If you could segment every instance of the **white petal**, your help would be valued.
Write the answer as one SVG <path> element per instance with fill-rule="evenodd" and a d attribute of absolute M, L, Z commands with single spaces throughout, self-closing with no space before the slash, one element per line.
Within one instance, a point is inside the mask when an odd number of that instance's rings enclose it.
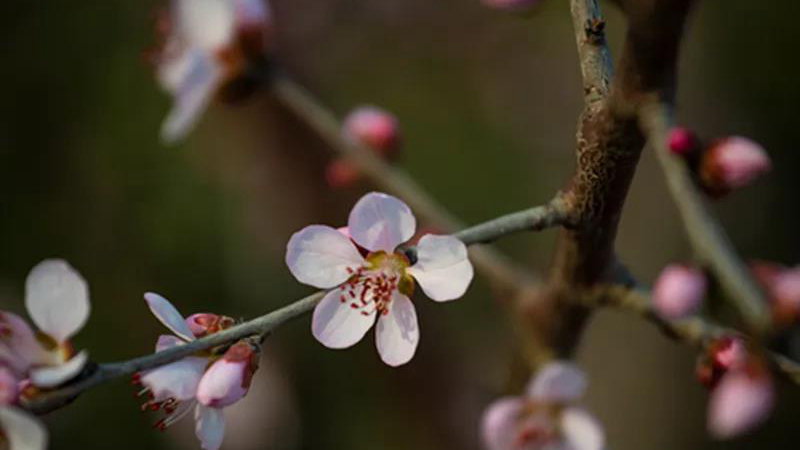
<path fill-rule="evenodd" d="M 38 387 L 45 388 L 52 388 L 60 385 L 70 380 L 79 374 L 88 361 L 88 352 L 83 350 L 65 363 L 58 365 L 32 369 L 30 373 L 31 382 Z"/>
<path fill-rule="evenodd" d="M 175 334 L 188 342 L 196 339 L 186 323 L 184 318 L 168 300 L 157 294 L 149 292 L 143 295 L 151 311 L 158 320 Z"/>
<path fill-rule="evenodd" d="M 179 67 L 183 72 L 183 79 L 170 81 L 177 88 L 174 93 L 174 104 L 163 124 L 161 130 L 161 138 L 166 143 L 173 143 L 185 137 L 199 119 L 203 112 L 214 95 L 223 78 L 223 71 L 218 62 L 213 59 L 213 54 L 197 49 L 187 50 L 186 54 L 181 56 L 185 61 L 170 62 L 167 64 L 182 64 L 186 67 Z M 166 68 L 161 71 L 175 78 L 175 71 L 171 68 Z"/>
<path fill-rule="evenodd" d="M 352 241 L 334 228 L 320 225 L 312 225 L 304 228 L 293 235 L 287 244 L 286 263 L 289 269 L 296 279 L 302 283 L 323 289 L 331 288 L 347 280 L 352 272 L 347 271 L 363 266 L 365 261 Z"/>
<path fill-rule="evenodd" d="M 387 364 L 394 367 L 402 365 L 410 361 L 416 350 L 419 339 L 419 330 L 415 308 L 411 300 L 396 290 L 389 306 L 388 314 L 379 316 L 376 327 L 376 346 L 382 360 Z"/>
<path fill-rule="evenodd" d="M 529 396 L 537 401 L 549 403 L 562 403 L 560 404 L 572 403 L 578 400 L 585 392 L 587 385 L 586 377 L 583 371 L 573 364 L 565 361 L 555 361 L 549 363 L 541 368 L 537 373 L 534 379 L 529 386 L 527 391 Z"/>
<path fill-rule="evenodd" d="M 198 404 L 195 410 L 195 415 L 196 425 L 195 430 L 197 438 L 201 441 L 201 447 L 205 450 L 217 450 L 221 445 L 224 437 L 225 425 L 224 417 L 222 409 L 208 407 Z"/>
<path fill-rule="evenodd" d="M 565 441 L 569 444 L 568 448 L 575 450 L 603 450 L 605 446 L 605 438 L 604 431 L 602 427 L 595 417 L 585 410 L 577 407 L 571 407 L 564 410 L 561 415 L 561 428 Z"/>
<path fill-rule="evenodd" d="M 471 282 L 474 274 L 473 268 L 469 260 L 466 247 L 461 241 L 454 237 L 433 235 L 428 234 L 421 238 L 417 247 L 417 254 L 418 262 L 407 270 L 417 281 L 427 296 L 436 301 L 444 301 L 456 299 L 463 295 Z"/>
<path fill-rule="evenodd" d="M 200 47 L 208 51 L 216 51 L 227 45 L 233 37 L 235 12 L 231 0 L 177 0 L 175 4 L 175 10 L 177 21 L 178 31 L 185 40 L 191 45 Z"/>
<path fill-rule="evenodd" d="M 158 352 L 166 349 L 185 344 L 185 341 L 173 335 L 160 335 L 157 341 L 155 351 Z"/>
<path fill-rule="evenodd" d="M 485 411 L 481 420 L 481 432 L 484 443 L 488 450 L 511 450 L 514 448 L 518 433 L 517 426 L 518 419 L 523 410 L 524 402 L 520 397 L 505 397 L 497 400 L 490 405 Z"/>
<path fill-rule="evenodd" d="M 365 195 L 356 204 L 349 215 L 348 228 L 354 241 L 369 251 L 380 251 L 393 252 L 397 246 L 409 240 L 414 234 L 416 227 L 416 219 L 408 206 L 396 197 L 381 193 L 374 192 Z"/>
<path fill-rule="evenodd" d="M 341 303 L 340 298 L 342 294 L 338 288 L 327 294 L 314 309 L 312 320 L 312 333 L 317 340 L 327 347 L 337 349 L 347 348 L 359 342 L 375 322 L 375 313 L 374 308 L 366 314 L 362 314 L 363 309 L 352 308 L 349 302 Z"/>
<path fill-rule="evenodd" d="M 47 432 L 44 426 L 36 418 L 21 410 L 13 407 L 0 407 L 0 429 L 5 436 L 8 442 L 8 448 L 11 450 L 44 450 L 47 448 L 48 438 Z"/>
<path fill-rule="evenodd" d="M 90 308 L 87 284 L 78 272 L 63 260 L 53 259 L 43 261 L 32 269 L 26 280 L 26 289 L 25 304 L 30 316 L 38 328 L 58 342 L 63 343 L 84 326 L 89 316 Z"/>
<path fill-rule="evenodd" d="M 194 399 L 198 384 L 208 363 L 207 358 L 197 357 L 188 357 L 146 372 L 141 378 L 142 384 L 151 390 L 157 402 L 171 397 L 180 400 Z"/>

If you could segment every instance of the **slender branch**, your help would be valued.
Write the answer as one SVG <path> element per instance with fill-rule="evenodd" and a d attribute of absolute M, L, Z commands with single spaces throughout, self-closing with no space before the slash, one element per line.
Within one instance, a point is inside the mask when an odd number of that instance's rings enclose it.
<path fill-rule="evenodd" d="M 306 89 L 284 74 L 274 72 L 269 80 L 272 91 L 281 103 L 319 135 L 332 149 L 346 158 L 379 187 L 400 197 L 408 203 L 415 213 L 431 224 L 449 232 L 465 228 L 463 224 L 442 205 L 433 199 L 425 190 L 403 171 L 387 163 L 366 147 L 343 137 L 341 130 L 341 124 L 333 112 L 319 101 Z M 535 284 L 538 280 L 531 272 L 516 265 L 504 255 L 489 247 L 479 247 L 470 250 L 472 261 L 487 277 L 504 287 L 514 290 L 522 286 Z"/>
<path fill-rule="evenodd" d="M 610 79 L 613 75 L 613 66 L 609 49 L 605 44 L 605 22 L 601 14 L 599 3 L 593 0 L 572 0 L 571 5 L 571 10 L 582 75 L 585 101 L 591 103 L 602 100 L 608 96 Z"/>
<path fill-rule="evenodd" d="M 286 322 L 310 312 L 326 293 L 321 290 L 281 308 L 231 328 L 191 342 L 181 346 L 174 347 L 152 354 L 126 361 L 87 366 L 86 373 L 70 383 L 55 390 L 43 392 L 25 405 L 29 410 L 39 414 L 45 413 L 66 405 L 83 392 L 113 379 L 132 375 L 137 372 L 155 368 L 208 349 L 231 343 L 247 337 L 256 336 L 264 336 Z M 469 245 L 492 242 L 502 237 L 528 230 L 540 230 L 559 223 L 560 209 L 549 204 L 505 215 L 463 230 L 453 235 Z"/>
<path fill-rule="evenodd" d="M 697 255 L 716 274 L 720 284 L 727 296 L 740 313 L 746 324 L 759 336 L 770 326 L 770 317 L 765 297 L 745 265 L 737 254 L 724 230 L 711 213 L 707 204 L 698 190 L 686 165 L 680 158 L 671 154 L 667 147 L 667 134 L 672 125 L 672 115 L 669 105 L 654 103 L 641 110 L 641 122 L 650 139 L 649 144 L 653 148 L 664 171 L 669 189 L 682 217 L 683 223 L 691 243 Z"/>

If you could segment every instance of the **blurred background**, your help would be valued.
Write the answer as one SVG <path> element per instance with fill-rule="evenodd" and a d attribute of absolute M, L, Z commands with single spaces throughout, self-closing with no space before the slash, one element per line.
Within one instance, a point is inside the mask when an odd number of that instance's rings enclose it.
<path fill-rule="evenodd" d="M 310 223 L 343 224 L 354 201 L 372 186 L 368 183 L 334 191 L 324 183 L 324 169 L 333 154 L 264 91 L 237 105 L 213 105 L 186 142 L 170 149 L 160 144 L 157 131 L 170 105 L 141 54 L 154 43 L 153 10 L 164 4 L 154 0 L 48 2 L 9 1 L 2 4 L 2 116 L 0 126 L 0 308 L 22 313 L 23 281 L 31 266 L 48 257 L 65 257 L 89 281 L 93 311 L 89 324 L 73 341 L 99 361 L 120 360 L 150 352 L 161 328 L 144 305 L 141 294 L 149 289 L 165 295 L 185 314 L 206 310 L 248 319 L 312 292 L 294 281 L 282 261 L 289 234 Z M 491 10 L 474 0 L 273 1 L 277 58 L 287 71 L 340 113 L 367 102 L 397 114 L 405 141 L 399 164 L 467 223 L 473 223 L 548 200 L 573 171 L 576 117 L 583 103 L 568 1 L 550 0 L 528 18 Z M 251 395 L 229 411 L 224 449 L 478 449 L 477 425 L 483 407 L 506 390 L 516 346 L 499 305 L 479 278 L 465 299 L 446 305 L 417 301 L 422 338 L 415 360 L 399 370 L 381 364 L 370 338 L 348 351 L 327 351 L 310 336 L 308 316 L 284 326 L 268 340 Z M 774 161 L 774 173 L 718 204 L 718 210 L 739 250 L 746 256 L 796 264 L 800 259 L 796 124 L 800 93 L 796 79 L 800 5 L 795 0 L 702 2 L 692 18 L 682 58 L 678 119 L 708 137 L 734 133 L 750 136 L 765 145 Z M 693 378 L 695 351 L 665 339 L 650 325 L 623 313 L 601 311 L 585 335 L 579 358 L 592 379 L 587 402 L 605 424 L 613 449 L 778 448 L 796 440 L 798 387 L 782 384 L 776 413 L 757 433 L 732 443 L 713 443 L 704 435 L 706 393 Z M 198 448 L 190 419 L 162 434 L 149 428 L 158 417 L 140 411 L 133 387 L 120 380 L 83 395 L 72 406 L 47 416 L 54 449 Z M 665 263 L 692 257 L 652 154 L 645 153 L 622 222 L 617 249 L 638 277 L 649 282 Z M 522 263 L 543 270 L 552 255 L 553 231 L 508 238 L 497 245 Z M 612 48 L 618 49 L 624 25 L 610 5 L 605 5 Z"/>

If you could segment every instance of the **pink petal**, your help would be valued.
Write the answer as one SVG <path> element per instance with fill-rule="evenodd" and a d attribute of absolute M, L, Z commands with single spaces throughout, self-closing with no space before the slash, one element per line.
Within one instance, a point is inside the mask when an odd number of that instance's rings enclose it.
<path fill-rule="evenodd" d="M 672 319 L 679 319 L 694 314 L 701 305 L 706 293 L 707 287 L 706 277 L 702 270 L 693 267 L 680 264 L 673 264 L 666 267 L 661 273 L 655 283 L 653 290 L 653 306 L 661 316 Z"/>
<path fill-rule="evenodd" d="M 767 419 L 772 408 L 774 400 L 774 393 L 772 383 L 766 374 L 754 375 L 746 373 L 742 370 L 735 370 L 727 373 L 713 392 L 709 401 L 708 420 L 709 433 L 718 438 L 728 439 L 750 431 Z"/>
<path fill-rule="evenodd" d="M 419 331 L 415 308 L 411 300 L 395 290 L 387 314 L 381 315 L 378 319 L 375 333 L 377 350 L 384 362 L 389 365 L 395 367 L 402 365 L 410 361 L 416 350 L 419 339 Z"/>
<path fill-rule="evenodd" d="M 33 331 L 23 319 L 12 313 L 0 311 L 0 362 L 7 365 L 18 374 L 26 373 L 32 363 L 44 362 L 48 359 L 48 355 L 36 339 Z"/>
<path fill-rule="evenodd" d="M 46 450 L 48 443 L 48 437 L 47 432 L 43 424 L 30 414 L 14 407 L 6 406 L 0 406 L 0 430 L 7 441 L 5 448 L 12 450 Z"/>
<path fill-rule="evenodd" d="M 223 357 L 214 363 L 205 373 L 199 383 L 197 393 L 197 398 L 199 402 L 206 406 L 218 408 L 223 408 L 231 405 L 243 398 L 248 392 L 251 379 L 257 364 L 257 355 L 250 344 L 240 341 L 230 348 Z"/>
<path fill-rule="evenodd" d="M 481 420 L 481 430 L 482 438 L 488 450 L 513 450 L 517 441 L 518 430 L 517 429 L 517 423 L 526 403 L 519 397 L 504 397 L 492 403 L 484 413 Z"/>
<path fill-rule="evenodd" d="M 365 309 L 356 309 L 351 307 L 350 303 L 343 303 L 339 300 L 342 295 L 340 289 L 335 289 L 327 294 L 315 308 L 312 319 L 312 333 L 317 340 L 327 347 L 337 349 L 347 348 L 360 341 L 375 322 L 375 311 L 373 307 L 366 315 L 361 313 Z"/>
<path fill-rule="evenodd" d="M 79 353 L 63 364 L 32 369 L 30 373 L 30 380 L 36 386 L 42 388 L 54 388 L 76 377 L 81 372 L 88 361 L 88 352 L 84 350 Z"/>
<path fill-rule="evenodd" d="M 186 323 L 184 318 L 168 300 L 157 294 L 149 292 L 144 294 L 144 298 L 154 316 L 165 326 L 178 336 L 188 342 L 196 339 Z"/>
<path fill-rule="evenodd" d="M 467 249 L 463 242 L 452 236 L 429 235 L 422 236 L 417 247 L 417 262 L 408 271 L 417 281 L 427 296 L 436 301 L 444 301 L 453 300 L 461 297 L 469 286 L 475 273 L 468 258 Z"/>
<path fill-rule="evenodd" d="M 225 425 L 224 416 L 221 409 L 213 408 L 198 404 L 195 410 L 195 417 L 196 423 L 195 432 L 197 437 L 201 443 L 201 447 L 205 450 L 217 450 L 221 445 L 224 437 Z"/>
<path fill-rule="evenodd" d="M 568 404 L 577 401 L 584 393 L 587 386 L 587 382 L 585 374 L 576 365 L 563 361 L 555 361 L 547 364 L 538 371 L 528 389 L 528 395 L 533 399 L 540 402 L 547 403 Z"/>
<path fill-rule="evenodd" d="M 568 448 L 572 450 L 603 450 L 605 447 L 605 436 L 604 431 L 601 425 L 594 416 L 582 408 L 575 407 L 565 408 L 561 415 L 561 429 L 564 439 L 568 444 Z"/>
<path fill-rule="evenodd" d="M 352 241 L 335 229 L 327 226 L 317 225 L 312 225 L 304 228 L 296 233 L 290 238 L 285 259 L 290 272 L 302 283 L 323 289 L 331 288 L 347 280 L 352 275 L 352 270 L 364 265 L 365 261 Z"/>
<path fill-rule="evenodd" d="M 197 387 L 208 363 L 207 358 L 197 357 L 188 357 L 149 371 L 141 376 L 141 383 L 152 391 L 155 401 L 160 401 L 172 398 L 179 400 L 186 400 L 193 399 L 197 391 Z"/>
<path fill-rule="evenodd" d="M 59 343 L 64 343 L 79 330 L 84 326 L 89 317 L 90 309 L 87 284 L 78 272 L 63 260 L 53 259 L 43 261 L 33 268 L 26 279 L 26 287 L 25 304 L 31 318 L 38 328 L 51 337 Z"/>
<path fill-rule="evenodd" d="M 408 206 L 403 202 L 395 197 L 382 193 L 372 192 L 364 196 L 356 203 L 349 216 L 348 227 L 351 235 L 356 243 L 370 251 L 377 251 L 382 250 L 390 253 L 394 251 L 397 246 L 409 240 L 414 234 L 416 227 L 416 219 Z"/>
<path fill-rule="evenodd" d="M 272 19 L 272 14 L 268 2 L 261 0 L 233 0 L 235 8 L 236 16 L 236 20 L 239 26 L 249 26 L 258 25 L 262 26 L 271 23 Z"/>
<path fill-rule="evenodd" d="M 19 393 L 18 385 L 19 381 L 12 371 L 8 368 L 0 366 L 0 407 L 16 403 Z"/>

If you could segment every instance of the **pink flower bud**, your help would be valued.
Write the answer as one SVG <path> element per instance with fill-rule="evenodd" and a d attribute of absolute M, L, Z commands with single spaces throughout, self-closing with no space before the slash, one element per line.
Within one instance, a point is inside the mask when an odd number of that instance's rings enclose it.
<path fill-rule="evenodd" d="M 684 156 L 690 153 L 695 149 L 696 141 L 692 131 L 686 128 L 680 127 L 674 127 L 670 132 L 668 138 L 668 146 L 671 152 L 677 155 Z"/>
<path fill-rule="evenodd" d="M 347 138 L 373 149 L 378 154 L 384 157 L 391 157 L 399 145 L 399 128 L 397 120 L 392 114 L 373 106 L 362 106 L 349 113 L 343 123 L 343 135 Z"/>
<path fill-rule="evenodd" d="M 198 338 L 212 334 L 231 327 L 235 324 L 235 320 L 229 317 L 208 313 L 197 313 L 188 317 L 185 321 L 191 332 Z"/>
<path fill-rule="evenodd" d="M 694 313 L 699 307 L 706 293 L 707 285 L 704 273 L 699 269 L 684 265 L 672 264 L 663 270 L 656 281 L 653 290 L 653 304 L 657 312 L 663 317 L 673 319 L 683 318 Z"/>
<path fill-rule="evenodd" d="M 245 396 L 249 389 L 251 380 L 258 364 L 258 351 L 254 346 L 244 341 L 239 341 L 227 350 L 221 359 L 212 364 L 207 370 L 200 381 L 197 388 L 197 400 L 204 405 L 217 408 L 224 408 L 236 402 Z"/>
<path fill-rule="evenodd" d="M 740 338 L 731 336 L 727 336 L 720 339 L 713 343 L 710 349 L 712 360 L 715 366 L 720 369 L 727 370 L 738 369 L 744 366 L 747 360 L 748 353 L 744 344 Z"/>
<path fill-rule="evenodd" d="M 17 401 L 19 394 L 18 381 L 14 376 L 12 372 L 9 368 L 0 366 L 0 406 L 13 404 Z"/>
<path fill-rule="evenodd" d="M 353 164 L 346 160 L 342 159 L 336 159 L 328 164 L 325 171 L 325 177 L 328 185 L 334 188 L 343 188 L 353 186 L 360 178 L 360 172 Z"/>
<path fill-rule="evenodd" d="M 760 367 L 753 370 L 738 370 L 732 371 L 725 375 L 712 393 L 709 403 L 708 418 L 708 430 L 714 436 L 721 439 L 728 439 L 750 431 L 765 420 L 773 407 L 774 395 L 772 382 L 767 372 Z"/>
<path fill-rule="evenodd" d="M 511 11 L 526 11 L 542 3 L 542 0 L 482 0 L 483 4 L 487 6 L 495 9 Z"/>
<path fill-rule="evenodd" d="M 787 268 L 777 264 L 766 262 L 758 262 L 751 265 L 751 269 L 771 300 L 773 318 L 778 325 L 790 325 L 796 322 L 800 316 L 800 266 L 792 268 Z"/>
<path fill-rule="evenodd" d="M 770 170 L 771 164 L 769 157 L 763 147 L 752 140 L 742 137 L 731 137 L 715 141 L 703 156 L 700 168 L 700 176 L 704 186 L 711 195 L 721 196 L 737 188 L 745 186 L 761 175 Z"/>

